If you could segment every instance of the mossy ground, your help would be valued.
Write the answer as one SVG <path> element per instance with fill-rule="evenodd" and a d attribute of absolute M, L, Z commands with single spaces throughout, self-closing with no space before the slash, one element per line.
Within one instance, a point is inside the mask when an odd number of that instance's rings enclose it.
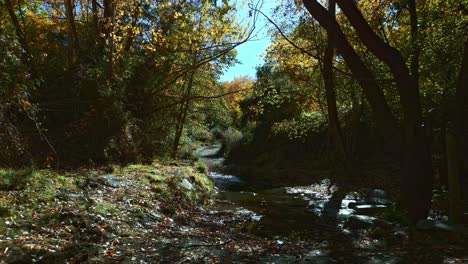
<path fill-rule="evenodd" d="M 421 231 L 413 229 L 389 228 L 374 226 L 346 232 L 318 218 L 306 223 L 311 228 L 307 236 L 292 233 L 285 237 L 263 237 L 251 232 L 255 224 L 249 214 L 241 213 L 246 210 L 223 211 L 207 210 L 200 206 L 210 201 L 215 190 L 212 180 L 200 171 L 199 165 L 190 161 L 167 161 L 144 165 L 132 165 L 122 168 L 115 167 L 112 173 L 97 170 L 74 172 L 60 172 L 49 170 L 0 170 L 0 263 L 203 263 L 316 263 L 326 261 L 333 263 L 413 263 L 441 263 L 446 260 L 452 263 L 464 263 L 466 243 L 463 237 L 458 234 L 451 235 L 444 231 Z M 327 184 L 314 191 L 329 193 Z M 287 221 L 281 217 L 276 221 Z"/>
<path fill-rule="evenodd" d="M 214 192 L 213 182 L 189 162 L 174 163 L 166 162 L 156 162 L 150 165 L 132 165 L 122 168 L 115 168 L 113 173 L 109 174 L 96 170 L 73 172 L 61 172 L 50 170 L 36 170 L 30 169 L 18 170 L 0 169 L 0 263 L 27 263 L 31 262 L 56 263 L 83 261 L 100 263 L 103 259 L 119 254 L 112 250 L 126 238 L 143 236 L 147 230 L 147 225 L 157 226 L 171 220 L 171 216 L 206 203 Z M 111 180 L 121 185 L 115 186 L 106 180 Z"/>

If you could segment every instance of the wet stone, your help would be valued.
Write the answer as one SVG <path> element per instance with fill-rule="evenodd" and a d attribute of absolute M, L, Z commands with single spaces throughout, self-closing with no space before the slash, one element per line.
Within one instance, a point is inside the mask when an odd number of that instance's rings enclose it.
<path fill-rule="evenodd" d="M 402 261 L 402 259 L 400 257 L 387 255 L 383 255 L 381 256 L 371 256 L 368 260 L 363 263 L 368 264 L 394 264 L 401 263 Z"/>
<path fill-rule="evenodd" d="M 297 261 L 296 257 L 292 256 L 270 256 L 263 258 L 260 262 L 260 263 L 271 264 L 282 264 L 293 263 L 297 263 Z"/>
<path fill-rule="evenodd" d="M 334 259 L 328 256 L 329 255 L 327 251 L 321 250 L 312 250 L 306 254 L 305 259 L 307 261 L 301 262 L 304 263 L 316 263 L 321 264 L 336 263 L 338 262 Z"/>
<path fill-rule="evenodd" d="M 427 220 L 421 220 L 416 224 L 416 228 L 420 230 L 438 230 L 450 232 L 463 232 L 464 230 L 463 226 L 459 225 L 451 225 L 442 221 L 426 219 Z"/>
<path fill-rule="evenodd" d="M 379 198 L 367 198 L 366 197 L 365 202 L 369 204 L 382 205 L 391 205 L 392 203 L 393 202 L 387 199 Z"/>
<path fill-rule="evenodd" d="M 187 190 L 191 191 L 195 190 L 195 189 L 192 183 L 186 178 L 182 179 L 182 180 L 180 184 L 181 187 Z"/>
<path fill-rule="evenodd" d="M 225 175 L 214 172 L 209 172 L 209 174 L 208 174 L 214 181 L 216 186 L 218 187 L 222 187 L 226 185 L 235 184 L 241 183 L 241 179 L 238 177 L 230 175 Z"/>
<path fill-rule="evenodd" d="M 103 185 L 109 186 L 115 188 L 122 188 L 127 186 L 129 184 L 124 180 L 123 180 L 116 176 L 111 174 L 107 174 L 109 175 L 104 175 L 100 176 L 97 178 L 97 182 Z"/>
<path fill-rule="evenodd" d="M 308 203 L 307 207 L 313 209 L 321 209 L 319 210 L 323 209 L 325 201 L 326 200 L 309 200 Z"/>
<path fill-rule="evenodd" d="M 376 204 L 365 204 L 363 205 L 358 205 L 353 208 L 355 209 L 358 214 L 369 215 L 373 215 L 383 211 L 383 210 L 387 208 L 387 206 L 386 205 Z"/>
<path fill-rule="evenodd" d="M 372 189 L 370 190 L 369 190 L 365 199 L 365 202 L 368 204 L 384 205 L 388 205 L 392 204 L 392 202 L 389 198 L 388 194 L 384 191 L 379 189 Z"/>
<path fill-rule="evenodd" d="M 409 235 L 408 228 L 397 228 L 395 229 L 394 229 L 392 234 L 389 238 L 392 240 L 398 241 L 401 242 L 407 241 L 409 239 Z"/>
<path fill-rule="evenodd" d="M 378 189 L 372 189 L 368 191 L 367 196 L 369 198 L 375 198 L 384 199 L 388 199 L 388 196 L 386 192 L 382 190 Z"/>
<path fill-rule="evenodd" d="M 376 218 L 368 216 L 362 215 L 352 215 L 347 218 L 343 225 L 343 228 L 348 229 L 354 230 L 357 229 L 364 229 L 373 226 L 374 222 Z"/>
<path fill-rule="evenodd" d="M 246 209 L 240 209 L 234 213 L 240 216 L 248 219 L 252 221 L 260 221 L 262 217 L 261 215 L 257 214 L 256 213 Z"/>

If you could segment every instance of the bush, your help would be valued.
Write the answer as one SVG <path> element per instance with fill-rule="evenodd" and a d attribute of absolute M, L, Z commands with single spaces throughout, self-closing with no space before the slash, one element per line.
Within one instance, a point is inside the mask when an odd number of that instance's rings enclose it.
<path fill-rule="evenodd" d="M 18 171 L 6 169 L 0 169 L 0 190 L 6 191 L 17 190 L 23 189 L 28 179 L 31 175 L 33 170 L 29 169 L 19 170 Z"/>
<path fill-rule="evenodd" d="M 208 129 L 204 126 L 196 125 L 192 126 L 191 125 L 188 129 L 191 131 L 189 133 L 191 138 L 192 138 L 196 141 L 204 142 L 208 142 L 212 140 L 212 135 Z"/>
<path fill-rule="evenodd" d="M 277 135 L 286 135 L 290 139 L 304 139 L 313 133 L 317 133 L 326 128 L 327 121 L 325 117 L 322 113 L 317 111 L 311 112 L 304 112 L 295 118 L 282 120 L 282 121 L 274 123 L 272 128 L 272 132 Z"/>
<path fill-rule="evenodd" d="M 243 136 L 242 132 L 234 128 L 230 127 L 228 129 L 222 132 L 222 139 L 224 151 L 225 154 L 229 154 L 229 152 L 239 144 L 243 138 Z"/>

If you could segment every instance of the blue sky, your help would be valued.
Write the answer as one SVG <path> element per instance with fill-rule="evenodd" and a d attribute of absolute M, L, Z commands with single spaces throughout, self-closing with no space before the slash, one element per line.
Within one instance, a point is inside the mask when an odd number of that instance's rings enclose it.
<path fill-rule="evenodd" d="M 255 77 L 255 70 L 256 66 L 263 64 L 262 54 L 264 53 L 266 48 L 270 45 L 271 41 L 267 31 L 269 26 L 265 18 L 260 15 L 257 21 L 256 29 L 257 33 L 256 36 L 253 40 L 243 44 L 236 48 L 238 54 L 237 59 L 241 62 L 225 70 L 220 80 L 223 81 L 231 81 L 236 77 L 246 76 Z M 248 21 L 248 9 L 246 1 L 238 1 L 237 7 L 238 21 Z M 277 1 L 271 0 L 264 0 L 260 10 L 271 17 L 272 12 L 272 8 L 274 8 Z"/>

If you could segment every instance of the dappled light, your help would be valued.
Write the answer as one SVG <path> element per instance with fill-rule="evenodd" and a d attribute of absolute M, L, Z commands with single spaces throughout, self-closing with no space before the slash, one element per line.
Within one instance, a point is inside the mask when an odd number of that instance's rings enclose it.
<path fill-rule="evenodd" d="M 64 0 L 36 1 L 0 0 L 0 264 L 13 263 L 302 263 L 435 264 L 468 263 L 468 4 L 458 0 L 394 1 L 304 0 L 300 1 L 152 0 Z"/>

